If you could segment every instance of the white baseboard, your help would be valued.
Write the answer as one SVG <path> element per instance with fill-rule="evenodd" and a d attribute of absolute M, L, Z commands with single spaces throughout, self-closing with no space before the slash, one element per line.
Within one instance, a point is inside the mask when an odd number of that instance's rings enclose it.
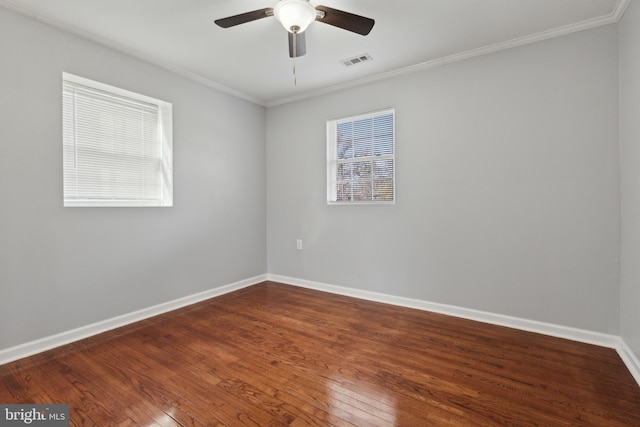
<path fill-rule="evenodd" d="M 640 362 L 622 338 L 618 336 L 492 313 L 449 305 L 402 297 L 277 275 L 264 274 L 140 310 L 16 346 L 0 350 L 0 365 L 4 364 L 101 333 L 193 304 L 254 285 L 267 280 L 356 298 L 438 313 L 542 334 L 615 349 L 636 381 L 640 386 Z"/>
<path fill-rule="evenodd" d="M 433 312 L 517 329 L 604 347 L 615 349 L 640 387 L 640 362 L 621 337 L 587 330 L 492 313 L 449 305 L 373 292 L 338 286 L 284 276 L 268 274 L 267 280 L 356 298 Z"/>
<path fill-rule="evenodd" d="M 268 279 L 265 274 L 184 297 L 102 321 L 15 346 L 0 351 L 0 365 L 4 364 L 54 348 L 74 342 L 85 338 L 155 316 L 228 293 L 260 283 Z"/>
<path fill-rule="evenodd" d="M 620 338 L 618 346 L 616 349 L 618 353 L 623 361 L 638 384 L 640 386 L 640 361 L 622 338 Z"/>
<path fill-rule="evenodd" d="M 444 314 L 461 318 L 538 333 L 542 334 L 610 348 L 617 348 L 621 339 L 618 336 L 547 323 L 460 307 L 432 302 L 349 288 L 283 276 L 268 274 L 268 280 L 357 298 L 400 306 Z"/>

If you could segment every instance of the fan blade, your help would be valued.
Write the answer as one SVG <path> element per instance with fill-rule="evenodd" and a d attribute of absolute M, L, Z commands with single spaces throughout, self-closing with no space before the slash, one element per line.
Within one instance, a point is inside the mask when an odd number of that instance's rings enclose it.
<path fill-rule="evenodd" d="M 289 47 L 289 54 L 290 58 L 298 57 L 302 56 L 306 54 L 306 47 L 305 32 L 299 33 L 294 34 L 290 32 L 286 32 L 288 33 Z M 296 52 L 294 56 L 294 36 L 295 38 L 295 50 Z"/>
<path fill-rule="evenodd" d="M 217 25 L 223 28 L 227 28 L 242 24 L 271 16 L 273 16 L 273 8 L 265 8 L 263 9 L 257 10 L 236 15 L 220 19 L 214 21 Z"/>
<path fill-rule="evenodd" d="M 365 35 L 369 34 L 375 23 L 375 20 L 358 15 L 324 6 L 317 6 L 316 10 L 324 12 L 324 17 L 318 16 L 315 21 L 321 22 L 347 30 L 358 34 Z"/>

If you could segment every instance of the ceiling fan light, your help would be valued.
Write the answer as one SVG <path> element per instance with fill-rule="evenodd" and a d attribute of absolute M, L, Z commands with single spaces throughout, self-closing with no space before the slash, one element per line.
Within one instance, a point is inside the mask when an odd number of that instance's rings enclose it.
<path fill-rule="evenodd" d="M 287 31 L 300 33 L 306 30 L 310 23 L 314 21 L 316 17 L 316 9 L 310 4 L 308 0 L 280 0 L 273 9 L 274 15 Z"/>

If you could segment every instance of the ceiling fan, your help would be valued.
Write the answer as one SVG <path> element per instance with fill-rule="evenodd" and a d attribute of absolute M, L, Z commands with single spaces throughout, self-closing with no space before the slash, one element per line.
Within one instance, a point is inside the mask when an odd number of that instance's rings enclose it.
<path fill-rule="evenodd" d="M 313 21 L 317 21 L 347 30 L 358 34 L 365 35 L 369 34 L 374 25 L 375 21 L 369 18 L 324 6 L 313 7 L 308 0 L 280 0 L 273 8 L 265 8 L 228 17 L 216 20 L 215 23 L 222 28 L 227 28 L 264 18 L 274 16 L 284 27 L 288 31 L 289 49 L 289 55 L 292 59 L 306 54 L 306 45 L 304 32 Z"/>

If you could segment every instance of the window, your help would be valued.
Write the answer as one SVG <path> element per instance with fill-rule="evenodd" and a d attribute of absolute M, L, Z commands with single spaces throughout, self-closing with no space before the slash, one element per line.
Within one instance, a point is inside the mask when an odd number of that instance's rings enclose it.
<path fill-rule="evenodd" d="M 391 109 L 327 122 L 327 199 L 329 204 L 354 203 L 395 203 L 395 140 L 394 121 L 395 111 Z"/>
<path fill-rule="evenodd" d="M 168 103 L 69 74 L 63 72 L 63 159 L 64 181 L 64 206 L 173 206 L 172 186 L 172 105 Z"/>

